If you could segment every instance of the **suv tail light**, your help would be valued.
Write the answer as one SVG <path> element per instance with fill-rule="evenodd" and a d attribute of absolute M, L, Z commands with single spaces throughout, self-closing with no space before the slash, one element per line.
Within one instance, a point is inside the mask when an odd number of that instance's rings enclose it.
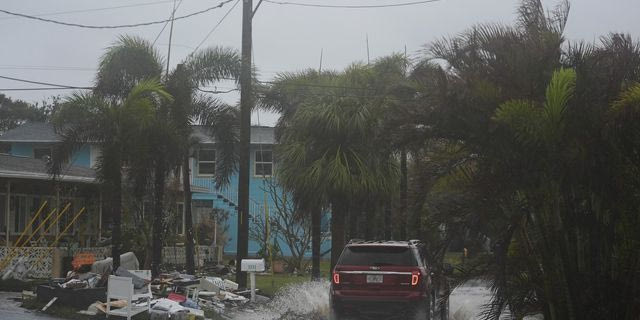
<path fill-rule="evenodd" d="M 417 286 L 419 284 L 420 280 L 420 273 L 418 272 L 413 272 L 411 276 L 411 286 Z"/>
<path fill-rule="evenodd" d="M 332 277 L 334 285 L 335 284 L 339 284 L 340 282 L 340 277 L 339 273 L 334 271 L 333 273 L 333 277 Z"/>

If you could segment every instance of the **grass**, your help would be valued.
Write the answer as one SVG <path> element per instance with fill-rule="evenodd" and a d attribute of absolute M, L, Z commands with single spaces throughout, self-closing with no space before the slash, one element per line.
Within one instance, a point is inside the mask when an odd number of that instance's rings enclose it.
<path fill-rule="evenodd" d="M 444 258 L 444 263 L 448 263 L 455 267 L 461 265 L 462 263 L 462 259 L 463 253 L 461 252 L 446 252 Z"/>
<path fill-rule="evenodd" d="M 288 285 L 290 285 L 304 282 L 309 281 L 310 277 L 309 275 L 278 274 L 272 275 L 256 275 L 256 287 L 260 289 L 259 293 L 269 297 L 273 297 L 278 291 L 280 289 Z"/>
<path fill-rule="evenodd" d="M 302 283 L 310 280 L 310 274 L 298 274 L 280 273 L 271 275 L 267 274 L 256 275 L 256 288 L 260 289 L 259 294 L 272 297 L 282 288 L 291 285 Z M 329 278 L 330 260 L 321 260 L 320 266 L 321 278 Z"/>

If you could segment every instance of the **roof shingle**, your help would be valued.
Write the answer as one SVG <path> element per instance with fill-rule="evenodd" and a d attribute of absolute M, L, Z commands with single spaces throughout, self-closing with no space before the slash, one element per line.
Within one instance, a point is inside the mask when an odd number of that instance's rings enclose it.
<path fill-rule="evenodd" d="M 47 180 L 52 178 L 50 174 L 48 173 L 46 164 L 43 160 L 31 158 L 15 156 L 4 154 L 0 154 L 0 177 L 5 177 L 42 180 Z M 58 179 L 64 181 L 88 182 L 89 183 L 94 182 L 96 175 L 95 170 L 89 168 L 77 166 L 71 166 L 64 168 Z"/>

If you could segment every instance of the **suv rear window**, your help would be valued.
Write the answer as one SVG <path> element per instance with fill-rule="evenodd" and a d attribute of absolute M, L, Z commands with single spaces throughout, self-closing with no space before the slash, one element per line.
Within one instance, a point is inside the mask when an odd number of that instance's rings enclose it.
<path fill-rule="evenodd" d="M 391 246 L 348 246 L 343 252 L 338 263 L 342 265 L 365 266 L 416 266 L 418 265 L 413 251 L 409 247 Z"/>

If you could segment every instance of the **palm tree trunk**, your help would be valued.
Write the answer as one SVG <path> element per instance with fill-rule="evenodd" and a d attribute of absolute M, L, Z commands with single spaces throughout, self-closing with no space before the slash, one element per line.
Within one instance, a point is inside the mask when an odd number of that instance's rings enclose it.
<path fill-rule="evenodd" d="M 332 235 L 331 244 L 331 271 L 335 267 L 344 247 L 345 243 L 345 224 L 346 216 L 348 213 L 348 203 L 344 200 L 340 199 L 332 202 L 333 206 L 332 205 L 331 230 Z"/>
<path fill-rule="evenodd" d="M 165 177 L 164 162 L 159 158 L 159 163 L 156 165 L 154 187 L 154 209 L 153 232 L 152 272 L 152 275 L 155 279 L 160 273 L 160 264 L 162 263 L 163 231 L 163 206 L 165 186 Z"/>
<path fill-rule="evenodd" d="M 401 173 L 400 180 L 400 205 L 398 219 L 398 223 L 399 231 L 398 235 L 400 240 L 405 240 L 407 237 L 407 227 L 406 222 L 408 217 L 407 212 L 407 206 L 408 183 L 407 154 L 406 150 L 401 150 L 400 169 Z"/>
<path fill-rule="evenodd" d="M 194 239 L 192 213 L 192 200 L 190 175 L 189 160 L 189 154 L 185 153 L 183 160 L 182 167 L 183 184 L 184 202 L 185 235 L 186 248 L 186 269 L 188 274 L 195 274 L 194 247 Z"/>
<path fill-rule="evenodd" d="M 384 232 L 384 239 L 387 240 L 391 240 L 392 236 L 391 212 L 391 208 L 392 206 L 391 201 L 388 201 L 383 210 L 384 210 L 384 228 L 383 226 Z"/>
<path fill-rule="evenodd" d="M 368 203 L 365 207 L 364 212 L 362 213 L 365 220 L 363 224 L 363 235 L 365 240 L 372 240 L 373 236 L 372 236 L 374 228 L 374 219 L 373 208 L 374 207 L 369 204 Z"/>
<path fill-rule="evenodd" d="M 349 223 L 348 234 L 348 239 L 353 239 L 358 238 L 358 231 L 357 233 L 358 227 L 358 217 L 360 206 L 356 206 L 352 205 L 348 208 Z"/>
<path fill-rule="evenodd" d="M 321 217 L 322 213 L 321 211 L 321 207 L 317 207 L 313 208 L 311 213 L 312 217 L 312 275 L 312 280 L 320 280 L 320 264 L 321 230 Z"/>
<path fill-rule="evenodd" d="M 114 175 L 113 187 L 113 191 L 111 199 L 111 205 L 113 225 L 112 236 L 112 247 L 113 271 L 117 270 L 120 265 L 120 258 L 122 242 L 121 227 L 122 196 L 122 188 L 121 181 L 122 177 L 121 173 Z"/>

